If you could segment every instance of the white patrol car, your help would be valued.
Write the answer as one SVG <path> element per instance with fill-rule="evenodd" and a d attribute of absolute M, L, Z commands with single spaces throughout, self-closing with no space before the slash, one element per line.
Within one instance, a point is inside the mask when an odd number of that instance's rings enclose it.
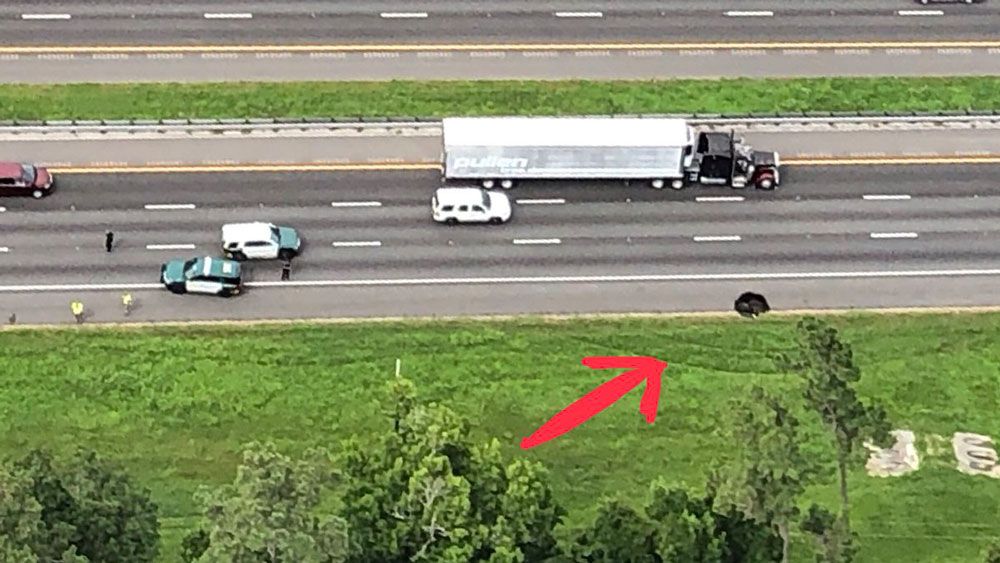
<path fill-rule="evenodd" d="M 507 222 L 512 217 L 512 209 L 509 198 L 504 193 L 476 187 L 452 187 L 437 189 L 432 199 L 432 211 L 434 221 L 447 224 L 470 223 L 482 223 L 499 224 Z"/>

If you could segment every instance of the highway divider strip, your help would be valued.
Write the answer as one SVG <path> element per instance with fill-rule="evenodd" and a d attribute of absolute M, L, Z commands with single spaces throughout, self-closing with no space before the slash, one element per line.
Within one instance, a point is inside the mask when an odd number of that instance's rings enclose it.
<path fill-rule="evenodd" d="M 63 174 L 82 174 L 171 173 L 208 173 L 343 172 L 360 172 L 442 170 L 440 163 L 420 162 L 383 162 L 379 163 L 307 163 L 190 165 L 79 166 L 50 166 L 52 173 Z M 918 156 L 858 157 L 782 158 L 782 164 L 789 166 L 887 165 L 945 165 L 968 164 L 1000 164 L 1000 154 L 966 156 Z"/>
<path fill-rule="evenodd" d="M 247 118 L 132 120 L 0 120 L 0 133 L 90 131 L 106 132 L 117 131 L 185 131 L 194 129 L 226 131 L 244 129 L 312 129 L 415 128 L 441 128 L 442 120 L 436 117 L 402 116 L 368 117 L 355 116 L 341 117 L 316 117 L 295 118 Z M 563 117 L 616 118 L 675 118 L 686 119 L 694 126 L 761 125 L 801 125 L 831 123 L 844 124 L 966 123 L 991 122 L 1000 120 L 1000 110 L 983 110 L 970 109 L 935 112 L 927 111 L 897 112 L 863 111 L 825 111 L 735 114 L 681 113 L 659 114 L 619 114 L 572 116 Z"/>
<path fill-rule="evenodd" d="M 979 48 L 983 49 L 1000 48 L 1000 40 L 957 40 L 953 41 L 838 41 L 726 42 L 701 42 L 571 43 L 502 43 L 480 44 L 282 44 L 258 45 L 246 44 L 224 45 L 86 45 L 9 46 L 0 47 L 0 54 L 28 55 L 33 54 L 177 53 L 339 53 L 362 52 L 425 52 L 429 51 L 450 52 L 513 51 L 605 51 L 660 50 L 674 51 L 689 50 L 709 50 L 848 49 Z"/>

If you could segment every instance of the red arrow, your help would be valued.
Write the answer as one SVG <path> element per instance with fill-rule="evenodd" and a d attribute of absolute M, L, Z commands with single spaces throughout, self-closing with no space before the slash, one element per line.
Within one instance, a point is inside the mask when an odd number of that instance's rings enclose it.
<path fill-rule="evenodd" d="M 582 364 L 593 369 L 631 368 L 628 371 L 604 383 L 559 412 L 528 437 L 521 441 L 521 449 L 529 449 L 553 439 L 576 427 L 605 409 L 641 383 L 646 380 L 646 386 L 640 402 L 640 412 L 645 416 L 647 423 L 652 424 L 656 416 L 660 393 L 662 372 L 666 369 L 667 363 L 648 356 L 600 356 L 582 358 Z"/>

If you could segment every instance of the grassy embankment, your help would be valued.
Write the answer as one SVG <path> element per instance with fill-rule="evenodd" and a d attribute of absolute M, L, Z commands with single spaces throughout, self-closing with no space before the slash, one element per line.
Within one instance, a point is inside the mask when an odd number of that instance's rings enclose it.
<path fill-rule="evenodd" d="M 659 476 L 699 488 L 721 443 L 713 433 L 724 423 L 726 401 L 756 381 L 785 391 L 794 400 L 797 379 L 776 372 L 770 356 L 790 343 L 795 319 L 773 318 L 756 321 L 659 319 L 475 322 L 272 326 L 268 327 L 117 330 L 0 331 L 0 423 L 0 447 L 8 454 L 39 444 L 63 449 L 82 442 L 124 462 L 138 479 L 152 488 L 163 515 L 165 561 L 175 560 L 179 538 L 194 523 L 191 493 L 199 485 L 231 481 L 240 445 L 252 439 L 274 440 L 289 453 L 317 444 L 335 447 L 341 438 L 371 430 L 378 421 L 373 397 L 392 376 L 396 357 L 402 358 L 403 373 L 417 382 L 423 397 L 447 402 L 465 415 L 477 417 L 477 434 L 500 437 L 510 455 L 538 458 L 550 466 L 559 497 L 572 510 L 574 524 L 591 517 L 594 497 L 617 493 L 641 501 L 651 480 Z M 902 562 L 972 561 L 990 537 L 1000 536 L 1000 482 L 957 472 L 949 438 L 954 431 L 972 431 L 1000 438 L 1000 314 L 936 316 L 849 316 L 836 319 L 864 371 L 862 395 L 884 401 L 896 425 L 916 431 L 923 467 L 910 477 L 874 479 L 857 466 L 851 476 L 855 523 L 864 544 L 861 561 Z M 595 419 L 554 442 L 527 453 L 516 449 L 519 439 L 606 376 L 579 365 L 583 355 L 653 355 L 670 362 L 656 425 L 646 426 L 637 414 L 638 393 L 634 393 Z M 833 475 L 810 491 L 807 499 L 837 506 Z M 810 423 L 810 451 L 829 451 L 812 417 L 803 415 Z"/>
<path fill-rule="evenodd" d="M 0 85 L 0 119 L 72 119 L 297 117 L 310 116 L 426 116 L 497 114 L 581 114 L 702 112 L 848 111 L 861 110 L 896 111 L 986 109 L 1000 109 L 1000 77 L 961 77 L 766 79 L 631 81 L 444 81 L 251 83 L 24 85 Z"/>

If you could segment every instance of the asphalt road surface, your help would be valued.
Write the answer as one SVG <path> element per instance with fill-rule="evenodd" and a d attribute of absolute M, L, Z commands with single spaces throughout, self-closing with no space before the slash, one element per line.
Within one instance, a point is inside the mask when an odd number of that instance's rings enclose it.
<path fill-rule="evenodd" d="M 58 192 L 43 200 L 4 198 L 0 242 L 0 312 L 16 313 L 19 323 L 70 322 L 69 301 L 82 298 L 90 313 L 89 322 L 122 321 L 117 295 L 128 288 L 139 304 L 130 321 L 516 313 L 726 310 L 742 290 L 762 291 L 775 308 L 1000 304 L 1000 231 L 995 224 L 1000 205 L 995 180 L 1000 166 L 940 166 L 789 168 L 783 188 L 773 193 L 698 187 L 680 192 L 607 184 L 543 184 L 522 186 L 510 193 L 517 201 L 512 222 L 502 226 L 440 226 L 429 220 L 429 197 L 440 181 L 434 172 L 311 174 L 180 174 L 64 175 Z M 247 265 L 248 293 L 232 299 L 170 294 L 156 286 L 159 263 L 169 258 L 218 254 L 218 233 L 223 222 L 267 220 L 300 228 L 305 240 L 304 253 L 294 262 L 292 282 L 280 282 L 280 263 L 258 262 Z M 103 250 L 104 231 L 115 231 L 119 246 L 110 254 Z"/>
<path fill-rule="evenodd" d="M 425 79 L 553 79 L 557 78 L 628 79 L 667 77 L 877 75 L 960 75 L 1000 73 L 1000 9 L 994 4 L 922 6 L 907 1 L 723 2 L 533 2 L 520 1 L 452 2 L 154 2 L 14 1 L 0 5 L 0 80 L 25 83 L 163 81 Z"/>
<path fill-rule="evenodd" d="M 0 10 L 0 31 L 6 45 L 197 44 L 413 43 L 567 43 L 617 41 L 739 41 L 880 39 L 895 40 L 996 39 L 1000 9 L 994 4 L 921 6 L 908 0 L 782 2 L 776 1 L 674 1 L 532 2 L 525 0 L 457 1 L 386 1 L 192 2 L 120 1 L 114 2 L 17 0 L 4 2 Z"/>
<path fill-rule="evenodd" d="M 361 134 L 355 130 L 316 130 L 307 135 L 301 131 L 240 133 L 180 132 L 173 133 L 67 134 L 38 133 L 0 134 L 0 153 L 6 159 L 59 167 L 82 166 L 114 167 L 151 165 L 288 164 L 328 164 L 382 162 L 439 163 L 441 150 L 440 129 L 372 128 Z M 739 133 L 754 147 L 779 151 L 783 158 L 972 156 L 1000 155 L 1000 130 L 996 124 L 978 124 L 977 128 L 951 128 L 938 126 L 907 130 L 892 127 L 850 130 L 833 127 L 817 127 L 806 131 L 773 127 L 772 131 L 757 129 Z"/>

